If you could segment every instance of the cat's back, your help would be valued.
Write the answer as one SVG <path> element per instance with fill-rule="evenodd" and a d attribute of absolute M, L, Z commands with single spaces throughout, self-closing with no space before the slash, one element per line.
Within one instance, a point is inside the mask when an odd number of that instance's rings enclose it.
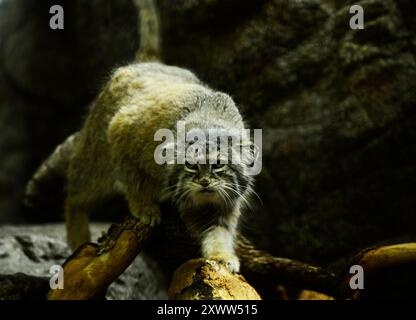
<path fill-rule="evenodd" d="M 133 121 L 144 129 L 151 129 L 156 125 L 167 125 L 183 111 L 184 101 L 189 100 L 189 97 L 199 93 L 209 91 L 193 73 L 186 69 L 155 62 L 149 63 L 137 63 L 117 68 L 113 73 L 91 106 L 82 130 L 83 135 L 86 139 L 92 137 L 96 140 L 98 134 L 104 141 L 112 122 L 123 126 Z"/>
<path fill-rule="evenodd" d="M 122 107 L 128 104 L 139 104 L 143 105 L 146 101 L 150 103 L 154 100 L 168 102 L 172 102 L 179 98 L 181 95 L 185 95 L 189 92 L 197 90 L 204 90 L 204 87 L 198 78 L 190 71 L 179 67 L 165 65 L 160 63 L 153 62 L 151 63 L 143 63 L 133 64 L 119 68 L 114 72 L 108 84 L 108 89 L 109 96 L 117 99 L 117 106 Z"/>
<path fill-rule="evenodd" d="M 127 71 L 134 77 L 136 77 L 144 81 L 149 81 L 149 84 L 153 84 L 153 80 L 158 81 L 173 81 L 177 83 L 190 84 L 201 84 L 200 80 L 190 71 L 186 69 L 175 66 L 171 66 L 156 62 L 150 62 L 146 63 L 138 63 L 129 65 L 121 68 L 117 71 L 122 74 Z"/>
<path fill-rule="evenodd" d="M 154 151 L 160 142 L 154 140 L 155 133 L 160 129 L 173 129 L 184 115 L 199 107 L 195 102 L 196 97 L 204 96 L 212 94 L 212 90 L 202 84 L 192 72 L 178 67 L 164 65 L 159 63 L 142 63 L 129 65 L 116 70 L 100 98 L 105 103 L 100 103 L 96 106 L 104 111 L 97 110 L 96 114 L 103 112 L 103 116 L 98 118 L 108 121 L 100 131 L 105 133 L 106 140 L 111 150 L 112 158 L 121 167 L 143 168 L 150 176 L 157 176 L 158 169 L 153 159 Z"/>

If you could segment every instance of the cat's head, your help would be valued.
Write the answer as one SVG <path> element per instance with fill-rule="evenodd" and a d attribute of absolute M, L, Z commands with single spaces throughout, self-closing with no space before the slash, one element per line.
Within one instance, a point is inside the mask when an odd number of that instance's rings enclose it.
<path fill-rule="evenodd" d="M 240 161 L 236 161 L 232 154 L 241 150 L 241 145 L 233 146 L 230 144 L 232 139 L 227 142 L 227 148 L 221 150 L 220 140 L 205 142 L 203 144 L 192 142 L 186 144 L 185 151 L 185 164 L 176 163 L 165 165 L 165 183 L 164 198 L 174 203 L 181 208 L 187 208 L 209 206 L 214 206 L 222 208 L 232 208 L 243 202 L 248 202 L 247 198 L 252 189 L 253 177 L 247 174 L 247 161 L 241 157 Z"/>

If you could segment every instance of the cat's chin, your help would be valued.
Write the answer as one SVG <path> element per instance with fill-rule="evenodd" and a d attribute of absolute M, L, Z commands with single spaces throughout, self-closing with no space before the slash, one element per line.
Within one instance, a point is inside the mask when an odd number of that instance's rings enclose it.
<path fill-rule="evenodd" d="M 191 200 L 195 206 L 217 205 L 220 205 L 222 201 L 221 197 L 215 192 L 200 192 L 196 193 L 191 196 Z"/>

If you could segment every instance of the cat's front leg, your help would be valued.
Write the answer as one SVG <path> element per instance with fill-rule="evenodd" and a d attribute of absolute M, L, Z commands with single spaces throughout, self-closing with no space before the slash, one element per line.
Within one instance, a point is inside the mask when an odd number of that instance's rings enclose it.
<path fill-rule="evenodd" d="M 235 253 L 234 246 L 234 232 L 225 227 L 221 226 L 213 226 L 203 233 L 201 247 L 202 254 L 205 259 L 209 261 L 212 260 L 217 262 L 221 264 L 225 264 L 229 271 L 234 273 L 239 272 L 240 267 L 240 263 L 238 258 Z"/>
<path fill-rule="evenodd" d="M 149 225 L 150 227 L 154 227 L 160 224 L 161 221 L 159 205 L 153 200 L 149 197 L 147 197 L 142 194 L 137 194 L 133 196 L 129 195 L 127 198 L 130 211 L 132 215 L 139 218 L 145 224 Z"/>

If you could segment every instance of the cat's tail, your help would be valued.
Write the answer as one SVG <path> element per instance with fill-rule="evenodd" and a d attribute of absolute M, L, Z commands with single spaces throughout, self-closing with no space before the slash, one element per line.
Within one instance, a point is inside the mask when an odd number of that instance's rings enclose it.
<path fill-rule="evenodd" d="M 78 134 L 76 133 L 67 138 L 64 142 L 57 146 L 50 156 L 43 162 L 26 185 L 23 201 L 24 208 L 34 212 L 35 210 L 37 217 L 42 210 L 42 218 L 50 215 L 49 212 L 54 207 L 53 211 L 57 210 L 56 206 L 61 206 L 63 201 L 64 187 L 66 180 L 66 175 L 70 160 L 74 144 Z"/>
<path fill-rule="evenodd" d="M 139 29 L 138 31 L 140 35 L 140 48 L 136 54 L 135 61 L 138 62 L 161 61 L 161 49 L 160 26 L 160 22 L 158 12 L 155 4 L 155 0 L 134 0 L 134 4 L 136 5 L 139 17 Z"/>

